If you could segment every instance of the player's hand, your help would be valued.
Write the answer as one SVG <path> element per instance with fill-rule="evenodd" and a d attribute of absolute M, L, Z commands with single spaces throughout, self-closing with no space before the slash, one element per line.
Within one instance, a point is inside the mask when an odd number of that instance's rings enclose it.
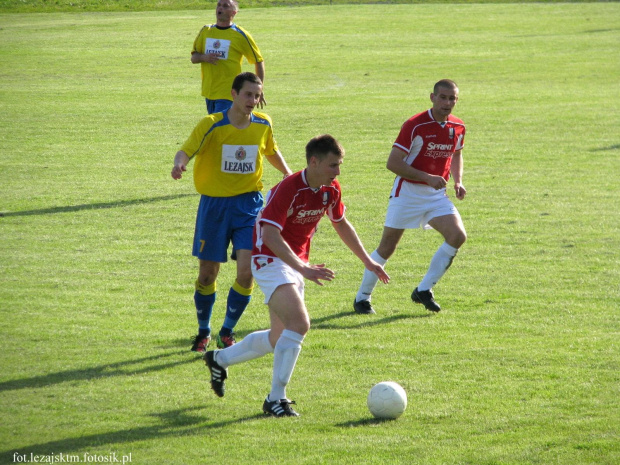
<path fill-rule="evenodd" d="M 182 173 L 186 171 L 187 169 L 185 165 L 183 164 L 179 164 L 174 166 L 171 172 L 171 175 L 173 179 L 177 180 L 182 178 Z"/>
<path fill-rule="evenodd" d="M 456 198 L 460 200 L 463 200 L 467 192 L 465 188 L 462 184 L 458 183 L 455 183 L 454 188 L 455 188 Z"/>
<path fill-rule="evenodd" d="M 384 270 L 383 266 L 371 259 L 369 263 L 365 265 L 367 269 L 377 275 L 380 281 L 385 284 L 389 283 L 390 278 L 388 274 Z"/>
<path fill-rule="evenodd" d="M 324 284 L 321 281 L 331 281 L 335 278 L 335 273 L 331 270 L 325 267 L 325 264 L 313 265 L 308 264 L 301 272 L 302 276 L 306 279 L 312 281 L 321 286 Z"/>
<path fill-rule="evenodd" d="M 217 63 L 220 59 L 218 55 L 213 53 L 208 53 L 210 54 L 203 54 L 204 56 L 204 62 L 211 63 L 209 64 L 217 65 Z"/>
<path fill-rule="evenodd" d="M 427 180 L 427 184 L 431 187 L 437 190 L 445 188 L 447 184 L 446 180 L 441 176 L 433 175 L 429 175 L 428 179 Z"/>
<path fill-rule="evenodd" d="M 260 109 L 264 109 L 262 108 L 267 105 L 266 101 L 264 97 L 264 93 L 261 93 L 260 99 L 257 105 Z"/>

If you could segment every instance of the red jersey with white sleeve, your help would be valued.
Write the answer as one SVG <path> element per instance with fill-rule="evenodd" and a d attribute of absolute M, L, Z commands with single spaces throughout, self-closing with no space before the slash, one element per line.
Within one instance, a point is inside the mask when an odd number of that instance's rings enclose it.
<path fill-rule="evenodd" d="M 449 115 L 447 121 L 442 123 L 438 122 L 433 118 L 431 109 L 413 116 L 404 123 L 393 146 L 407 153 L 404 161 L 414 168 L 433 175 L 441 176 L 448 182 L 450 175 L 450 170 L 453 154 L 464 147 L 465 126 L 463 121 L 453 115 Z M 397 193 L 403 181 L 418 184 L 426 184 L 426 183 L 407 179 L 397 176 L 395 183 Z"/>
<path fill-rule="evenodd" d="M 322 186 L 317 189 L 309 187 L 306 178 L 306 169 L 287 177 L 267 193 L 265 206 L 258 215 L 254 231 L 254 245 L 252 253 L 252 257 L 277 257 L 262 241 L 262 225 L 267 224 L 275 226 L 280 230 L 282 237 L 296 255 L 304 262 L 308 263 L 311 240 L 322 217 L 326 214 L 332 222 L 341 222 L 344 218 L 346 209 L 341 199 L 341 188 L 338 181 L 334 180 L 329 186 Z"/>

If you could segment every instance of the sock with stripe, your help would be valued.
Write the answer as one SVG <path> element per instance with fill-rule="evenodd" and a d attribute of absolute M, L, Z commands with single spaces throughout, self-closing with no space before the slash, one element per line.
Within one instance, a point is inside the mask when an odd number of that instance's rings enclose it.
<path fill-rule="evenodd" d="M 204 286 L 197 280 L 195 284 L 195 290 L 194 298 L 199 330 L 199 334 L 206 337 L 211 334 L 210 322 L 213 308 L 216 298 L 216 284 L 215 282 L 208 286 Z"/>
<path fill-rule="evenodd" d="M 238 321 L 250 302 L 253 286 L 249 288 L 243 288 L 236 280 L 231 288 L 230 288 L 227 300 L 227 307 L 225 319 L 222 327 L 220 331 L 220 336 L 229 336 L 232 332 Z"/>
<path fill-rule="evenodd" d="M 365 269 L 361 285 L 355 298 L 356 302 L 364 300 L 371 300 L 371 295 L 378 282 L 378 276 L 374 273 L 367 269 Z M 378 263 L 384 266 L 388 259 L 385 259 L 378 254 L 377 249 L 371 253 L 370 257 Z"/>
<path fill-rule="evenodd" d="M 430 290 L 442 277 L 451 265 L 453 260 L 459 250 L 451 246 L 445 242 L 438 248 L 432 259 L 428 271 L 418 286 L 418 290 L 423 291 Z"/>

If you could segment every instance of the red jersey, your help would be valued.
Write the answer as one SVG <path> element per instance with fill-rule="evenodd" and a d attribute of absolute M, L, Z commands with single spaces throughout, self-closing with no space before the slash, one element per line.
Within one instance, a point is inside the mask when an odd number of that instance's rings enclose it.
<path fill-rule="evenodd" d="M 326 213 L 332 222 L 338 222 L 343 220 L 345 215 L 345 207 L 341 200 L 341 187 L 336 179 L 328 186 L 322 186 L 316 190 L 308 185 L 306 178 L 306 169 L 288 177 L 275 186 L 267 193 L 265 206 L 258 216 L 254 230 L 254 244 L 252 256 L 277 257 L 262 241 L 262 227 L 263 223 L 272 225 L 280 229 L 282 237 L 296 255 L 307 264 L 309 257 L 310 243 L 319 222 Z"/>
<path fill-rule="evenodd" d="M 439 123 L 433 118 L 431 109 L 413 116 L 404 123 L 393 146 L 408 154 L 404 161 L 414 168 L 430 174 L 441 176 L 447 181 L 449 180 L 451 163 L 454 152 L 462 149 L 464 145 L 465 127 L 463 121 L 453 115 L 449 115 L 446 123 Z M 414 181 L 397 176 L 395 182 L 396 192 L 398 192 L 398 187 L 404 182 L 420 184 L 426 184 L 419 181 Z"/>

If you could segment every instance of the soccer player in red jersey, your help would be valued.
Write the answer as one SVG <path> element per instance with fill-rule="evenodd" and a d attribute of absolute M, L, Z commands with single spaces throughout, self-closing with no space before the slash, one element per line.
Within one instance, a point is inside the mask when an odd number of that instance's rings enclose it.
<path fill-rule="evenodd" d="M 205 361 L 210 371 L 212 388 L 219 397 L 224 396 L 224 382 L 227 377 L 227 367 L 274 352 L 272 388 L 263 405 L 263 413 L 278 417 L 299 415 L 290 406 L 295 403 L 286 398 L 286 388 L 294 369 L 304 338 L 310 327 L 310 321 L 304 301 L 304 278 L 323 286 L 322 281 L 331 281 L 335 276 L 334 272 L 323 264 L 309 264 L 309 253 L 311 240 L 321 218 L 327 215 L 340 238 L 351 251 L 363 262 L 365 267 L 385 284 L 390 279 L 381 266 L 367 254 L 354 228 L 345 217 L 345 207 L 342 202 L 340 185 L 336 178 L 339 174 L 345 151 L 337 140 L 328 134 L 312 138 L 306 147 L 307 168 L 288 177 L 272 188 L 267 195 L 265 206 L 257 219 L 254 234 L 254 247 L 252 253 L 252 274 L 265 296 L 265 301 L 269 309 L 271 325 L 270 329 L 251 333 L 240 342 L 222 350 L 210 351 L 205 354 Z"/>
<path fill-rule="evenodd" d="M 449 268 L 458 250 L 466 241 L 466 233 L 459 212 L 446 194 L 446 186 L 451 173 L 453 179 L 456 199 L 462 200 L 467 192 L 462 182 L 463 172 L 463 161 L 462 150 L 464 145 L 465 127 L 463 121 L 451 114 L 458 100 L 459 89 L 455 82 L 445 79 L 436 83 L 430 97 L 432 108 L 412 117 L 404 123 L 390 153 L 386 167 L 396 175 L 391 194 L 382 237 L 379 246 L 370 256 L 377 262 L 384 265 L 394 252 L 405 230 L 422 227 L 435 229 L 444 237 L 444 241 L 433 257 L 426 275 L 413 291 L 411 297 L 414 302 L 423 304 L 429 311 L 438 312 L 441 308 L 434 298 L 432 288 Z M 372 273 L 365 272 L 354 303 L 354 310 L 359 313 L 371 314 L 375 312 L 371 304 L 371 295 L 378 281 Z"/>

